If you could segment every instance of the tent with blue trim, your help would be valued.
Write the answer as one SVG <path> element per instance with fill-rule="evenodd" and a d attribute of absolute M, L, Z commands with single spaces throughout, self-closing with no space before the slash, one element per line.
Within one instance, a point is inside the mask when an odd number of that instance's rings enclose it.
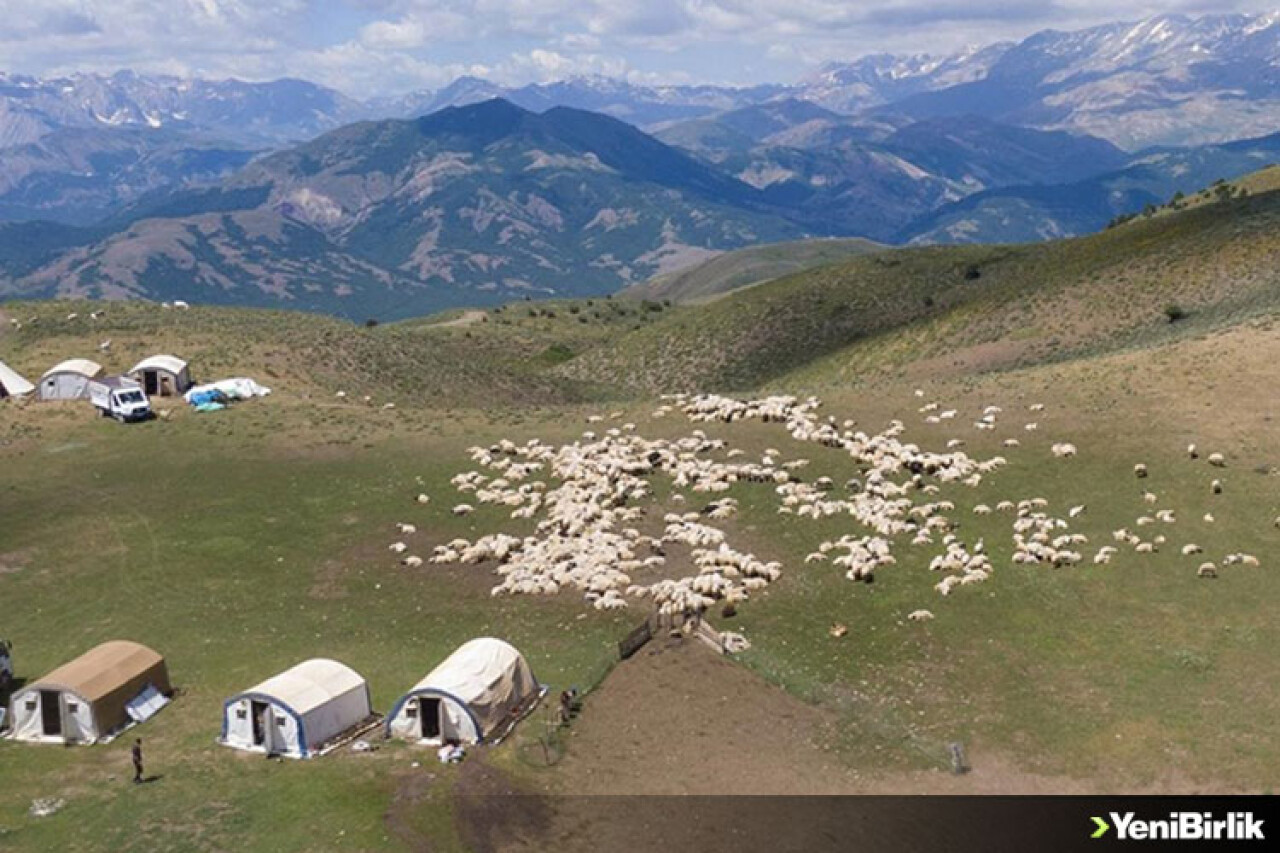
<path fill-rule="evenodd" d="M 317 755 L 328 742 L 368 721 L 372 714 L 368 685 L 358 673 L 341 663 L 327 659 L 312 659 L 299 664 L 225 701 L 220 743 L 239 749 L 289 757 L 306 758 Z"/>
<path fill-rule="evenodd" d="M 510 644 L 495 638 L 478 638 L 465 643 L 398 700 L 386 719 L 387 735 L 427 744 L 496 742 L 505 736 L 515 724 L 535 706 L 546 691 L 537 681 L 524 657 Z"/>

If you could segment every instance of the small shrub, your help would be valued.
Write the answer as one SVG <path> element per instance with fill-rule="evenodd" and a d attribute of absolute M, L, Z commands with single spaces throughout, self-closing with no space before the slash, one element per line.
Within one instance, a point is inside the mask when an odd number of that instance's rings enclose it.
<path fill-rule="evenodd" d="M 379 325 L 379 320 L 372 318 L 368 318 L 364 323 L 365 328 L 373 328 Z"/>
<path fill-rule="evenodd" d="M 1169 323 L 1175 323 L 1186 318 L 1187 312 L 1180 305 L 1174 304 L 1169 304 L 1164 310 L 1165 315 Z"/>

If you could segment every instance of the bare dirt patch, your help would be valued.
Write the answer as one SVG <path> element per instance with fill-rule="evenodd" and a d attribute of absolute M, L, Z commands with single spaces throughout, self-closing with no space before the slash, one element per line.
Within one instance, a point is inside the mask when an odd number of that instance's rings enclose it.
<path fill-rule="evenodd" d="M 695 641 L 664 638 L 654 640 L 631 659 L 619 665 L 598 690 L 592 692 L 571 731 L 567 756 L 555 769 L 548 791 L 567 793 L 588 789 L 597 794 L 803 794 L 846 792 L 857 788 L 856 774 L 839 764 L 830 747 L 837 723 L 835 716 L 799 701 Z"/>
<path fill-rule="evenodd" d="M 487 312 L 480 310 L 468 310 L 455 319 L 431 325 L 431 328 L 452 328 L 469 326 L 483 321 Z"/>
<path fill-rule="evenodd" d="M 15 574 L 21 571 L 25 568 L 31 557 L 31 549 L 24 549 L 22 550 L 0 554 L 0 576 L 8 574 Z"/>

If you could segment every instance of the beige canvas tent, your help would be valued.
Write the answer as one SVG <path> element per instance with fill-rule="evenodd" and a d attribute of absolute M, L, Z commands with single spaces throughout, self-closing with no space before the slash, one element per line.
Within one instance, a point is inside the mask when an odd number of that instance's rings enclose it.
<path fill-rule="evenodd" d="M 301 663 L 225 701 L 220 743 L 239 749 L 298 758 L 312 757 L 329 741 L 369 720 L 373 715 L 368 687 L 364 679 L 352 669 L 334 660 L 312 659 Z"/>
<path fill-rule="evenodd" d="M 129 376 L 141 384 L 145 393 L 149 396 L 180 396 L 192 385 L 188 363 L 172 355 L 155 355 L 142 360 L 127 372 Z"/>
<path fill-rule="evenodd" d="M 131 724 L 144 721 L 165 705 L 172 691 L 164 657 L 145 646 L 130 641 L 110 641 L 94 648 L 15 693 L 10 703 L 12 737 L 18 740 L 47 743 L 91 743 L 108 738 Z"/>
<path fill-rule="evenodd" d="M 387 718 L 387 735 L 430 744 L 454 740 L 464 743 L 492 742 L 502 739 L 517 722 L 535 706 L 546 690 L 537 681 L 524 657 L 510 644 L 495 638 L 478 638 L 465 643 L 397 701 Z"/>
<path fill-rule="evenodd" d="M 72 400 L 87 397 L 89 380 L 104 376 L 104 368 L 96 362 L 81 358 L 73 358 L 62 362 L 49 369 L 41 378 L 39 386 L 39 397 L 41 401 Z"/>
<path fill-rule="evenodd" d="M 31 393 L 36 387 L 2 361 L 0 361 L 0 399 L 22 396 Z"/>

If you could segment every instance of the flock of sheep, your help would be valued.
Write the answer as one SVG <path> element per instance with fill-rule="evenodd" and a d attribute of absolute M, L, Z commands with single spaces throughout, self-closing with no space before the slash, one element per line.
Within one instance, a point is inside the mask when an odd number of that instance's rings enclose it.
<path fill-rule="evenodd" d="M 513 519 L 537 519 L 533 534 L 521 537 L 499 532 L 437 545 L 426 563 L 496 563 L 500 580 L 492 595 L 552 595 L 573 589 L 599 610 L 620 610 L 635 601 L 650 601 L 660 614 L 694 616 L 722 603 L 727 611 L 780 578 L 783 566 L 732 546 L 725 531 L 713 524 L 738 512 L 738 500 L 721 494 L 740 482 L 772 485 L 779 513 L 808 519 L 847 518 L 860 530 L 819 544 L 803 563 L 830 563 L 852 581 L 873 583 L 876 572 L 895 563 L 894 547 L 903 540 L 913 547 L 941 547 L 927 566 L 941 577 L 933 586 L 940 595 L 990 580 L 997 570 L 983 540 L 967 543 L 959 537 L 955 502 L 937 497 L 944 483 L 975 487 L 1008 462 L 1002 455 L 979 460 L 962 451 L 963 439 L 948 440 L 946 452 L 931 451 L 904 440 L 905 425 L 896 419 L 878 434 L 856 430 L 854 422 L 819 416 L 820 400 L 777 395 L 748 401 L 706 394 L 666 396 L 652 417 L 661 419 L 677 411 L 696 424 L 755 420 L 780 426 L 794 441 L 817 444 L 846 454 L 859 474 L 840 485 L 828 477 L 803 478 L 808 459 L 786 459 L 772 447 L 756 459 L 699 429 L 676 439 L 645 439 L 629 421 L 559 446 L 533 439 L 521 445 L 508 440 L 468 450 L 477 468 L 454 476 L 451 484 L 477 504 L 507 507 Z M 1043 497 L 972 506 L 974 515 L 1009 514 L 1014 563 L 1071 566 L 1084 562 L 1088 537 L 1070 529 L 1087 508 L 1082 504 L 1055 515 Z M 709 496 L 698 511 L 666 513 L 653 536 L 640 532 L 662 479 L 673 504 L 685 503 L 684 491 Z M 1163 534 L 1148 539 L 1122 528 L 1113 537 L 1138 553 L 1153 553 L 1168 542 Z M 959 414 L 931 402 L 920 409 L 927 423 L 940 424 Z M 1136 527 L 1177 522 L 1173 510 L 1158 509 L 1135 520 Z M 981 431 L 996 429 L 1002 409 L 988 405 L 972 426 Z M 425 562 L 401 540 L 391 546 L 406 566 L 419 567 Z M 1074 444 L 1059 442 L 1049 448 L 1055 458 L 1067 460 L 1078 454 Z M 1092 555 L 1093 564 L 1109 564 L 1119 547 L 1105 544 Z M 1222 565 L 1258 565 L 1254 556 L 1237 552 L 1224 557 Z M 934 617 L 922 608 L 906 616 L 917 623 Z M 1201 577 L 1216 577 L 1217 564 L 1202 564 Z M 454 515 L 473 513 L 473 503 L 456 504 Z M 1187 557 L 1203 550 L 1189 542 L 1180 549 Z M 1213 453 L 1208 464 L 1223 468 L 1226 459 Z M 417 529 L 402 521 L 398 531 L 407 536 Z M 1139 479 L 1148 476 L 1145 464 L 1134 468 Z M 1011 437 L 1003 447 L 1019 447 Z"/>

